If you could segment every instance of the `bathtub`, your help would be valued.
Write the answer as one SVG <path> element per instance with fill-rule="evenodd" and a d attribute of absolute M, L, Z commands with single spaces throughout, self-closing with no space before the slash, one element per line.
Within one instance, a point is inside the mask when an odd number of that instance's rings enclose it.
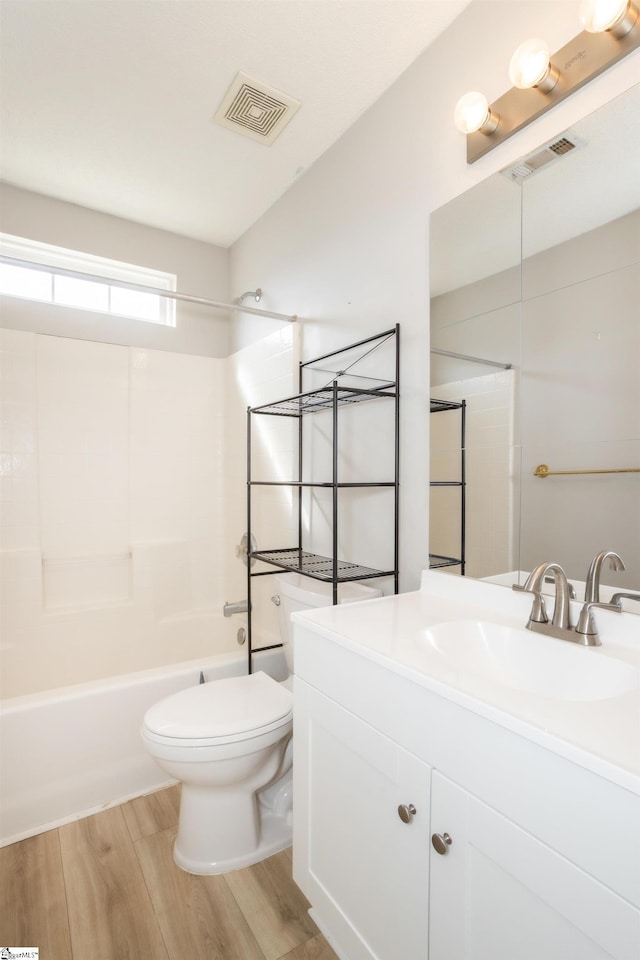
<path fill-rule="evenodd" d="M 210 657 L 5 700 L 0 709 L 0 754 L 2 758 L 2 780 L 0 788 L 0 847 L 154 791 L 171 783 L 143 748 L 139 732 L 142 718 L 148 707 L 164 697 L 199 682 L 200 671 L 210 680 L 246 674 L 247 654 L 243 651 Z M 280 649 L 254 654 L 254 670 L 263 670 L 278 679 L 283 679 L 284 658 Z"/>

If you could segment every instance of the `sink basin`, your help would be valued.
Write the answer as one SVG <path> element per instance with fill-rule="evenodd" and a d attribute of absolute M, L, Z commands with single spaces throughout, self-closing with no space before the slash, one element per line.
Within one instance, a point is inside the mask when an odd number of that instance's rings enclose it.
<path fill-rule="evenodd" d="M 612 698 L 639 689 L 640 673 L 633 665 L 612 658 L 594 648 L 588 648 L 525 630 L 478 620 L 460 620 L 437 624 L 422 633 L 421 644 L 443 659 L 443 663 L 459 672 L 473 675 L 519 691 L 557 700 L 590 701 Z"/>

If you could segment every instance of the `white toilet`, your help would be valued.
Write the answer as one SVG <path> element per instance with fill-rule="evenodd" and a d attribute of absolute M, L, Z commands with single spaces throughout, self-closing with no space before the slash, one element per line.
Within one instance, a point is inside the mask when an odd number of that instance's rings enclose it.
<path fill-rule="evenodd" d="M 290 679 L 279 683 L 261 671 L 250 675 L 217 680 L 187 688 L 153 705 L 144 716 L 141 734 L 146 749 L 165 772 L 182 783 L 179 824 L 174 850 L 175 863 L 190 873 L 208 875 L 221 873 L 251 865 L 291 845 L 292 801 L 292 755 L 293 699 Z M 279 598 L 280 629 L 289 673 L 293 673 L 292 611 L 331 605 L 332 584 L 288 572 L 274 577 Z M 346 583 L 339 586 L 339 604 L 381 596 L 381 591 L 360 583 Z"/>

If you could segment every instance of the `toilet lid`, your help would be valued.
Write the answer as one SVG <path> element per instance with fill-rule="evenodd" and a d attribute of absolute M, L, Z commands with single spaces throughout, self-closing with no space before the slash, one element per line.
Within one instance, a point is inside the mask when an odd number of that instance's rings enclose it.
<path fill-rule="evenodd" d="M 181 739 L 212 739 L 245 734 L 273 724 L 292 715 L 293 695 L 262 671 L 246 676 L 227 678 L 193 686 L 170 696 L 151 707 L 145 715 L 144 726 L 153 733 L 165 737 Z"/>

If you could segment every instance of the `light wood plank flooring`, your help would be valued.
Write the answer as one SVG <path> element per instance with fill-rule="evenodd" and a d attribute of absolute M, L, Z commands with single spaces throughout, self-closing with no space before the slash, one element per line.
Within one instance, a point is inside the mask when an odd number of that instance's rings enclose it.
<path fill-rule="evenodd" d="M 291 851 L 284 851 L 257 865 L 221 876 L 199 877 L 182 872 L 173 862 L 172 847 L 177 827 L 179 787 L 172 787 L 0 849 L 0 944 L 14 946 L 39 946 L 41 960 L 168 960 L 175 957 L 188 957 L 192 960 L 338 960 L 308 915 L 308 903 L 291 878 Z"/>

